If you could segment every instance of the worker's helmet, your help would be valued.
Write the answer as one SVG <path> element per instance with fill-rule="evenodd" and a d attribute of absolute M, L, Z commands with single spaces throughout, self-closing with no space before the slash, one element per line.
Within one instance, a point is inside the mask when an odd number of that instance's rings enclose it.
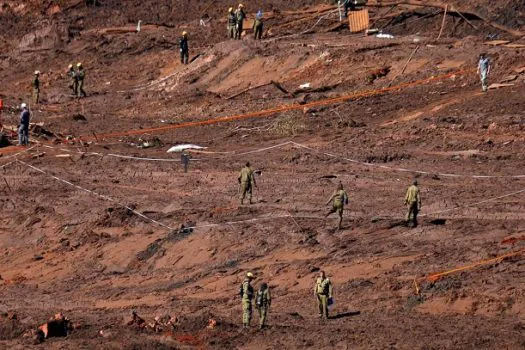
<path fill-rule="evenodd" d="M 36 70 L 34 73 L 34 75 L 39 75 L 40 73 L 40 71 Z"/>
<path fill-rule="evenodd" d="M 241 2 L 241 5 L 240 3 L 238 7 L 240 8 L 244 8 L 244 6 Z"/>
<path fill-rule="evenodd" d="M 231 6 L 228 11 L 230 13 L 234 12 L 233 11 L 233 9 Z"/>
<path fill-rule="evenodd" d="M 246 277 L 249 278 L 254 278 L 254 276 L 252 272 L 247 272 Z"/>
<path fill-rule="evenodd" d="M 80 63 L 77 63 L 77 67 L 79 68 L 82 67 L 82 63 L 78 62 Z"/>
<path fill-rule="evenodd" d="M 26 103 L 22 103 L 21 105 L 21 109 L 26 109 L 27 107 Z"/>
<path fill-rule="evenodd" d="M 73 64 L 69 64 L 68 69 L 72 69 L 73 68 Z"/>

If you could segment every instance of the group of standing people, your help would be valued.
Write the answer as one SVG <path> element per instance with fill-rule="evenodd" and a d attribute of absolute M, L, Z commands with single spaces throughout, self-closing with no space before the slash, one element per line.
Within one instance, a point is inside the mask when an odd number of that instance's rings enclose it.
<path fill-rule="evenodd" d="M 246 15 L 243 4 L 239 4 L 237 10 L 234 10 L 232 6 L 228 11 L 228 17 L 227 24 L 228 35 L 230 39 L 240 40 L 241 38 L 244 26 L 244 20 L 246 19 Z M 261 10 L 259 10 L 256 15 L 253 26 L 254 34 L 254 39 L 262 39 L 263 29 L 263 14 Z"/>
<path fill-rule="evenodd" d="M 87 96 L 83 88 L 84 87 L 85 75 L 86 75 L 82 63 L 77 63 L 76 70 L 72 64 L 69 65 L 67 73 L 70 79 L 69 89 L 70 88 L 74 96 L 83 97 Z"/>
<path fill-rule="evenodd" d="M 264 282 L 260 284 L 259 288 L 256 293 L 252 284 L 255 277 L 252 272 L 247 272 L 245 278 L 240 287 L 239 295 L 242 303 L 243 317 L 243 328 L 250 328 L 253 312 L 253 303 L 255 300 L 255 307 L 259 315 L 259 329 L 265 328 L 272 301 L 270 289 L 268 283 Z M 314 288 L 314 296 L 318 306 L 318 315 L 320 319 L 329 319 L 329 306 L 333 304 L 333 286 L 331 281 L 326 275 L 324 271 L 320 271 L 318 276 L 315 281 Z"/>

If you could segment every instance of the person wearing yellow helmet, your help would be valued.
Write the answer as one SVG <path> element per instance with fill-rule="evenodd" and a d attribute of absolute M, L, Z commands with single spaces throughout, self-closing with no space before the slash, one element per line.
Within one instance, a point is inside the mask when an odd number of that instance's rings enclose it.
<path fill-rule="evenodd" d="M 243 28 L 243 23 L 246 18 L 246 15 L 244 11 L 244 5 L 240 3 L 236 12 L 236 39 L 239 40 L 241 39 Z"/>
<path fill-rule="evenodd" d="M 189 51 L 188 38 L 188 34 L 186 31 L 182 31 L 182 36 L 179 41 L 180 53 L 181 59 L 181 63 L 187 65 L 189 60 Z"/>
<path fill-rule="evenodd" d="M 34 104 L 38 104 L 39 103 L 40 87 L 40 79 L 39 81 L 40 70 L 39 72 L 38 70 L 34 72 L 34 77 L 31 84 L 32 86 L 32 95 Z"/>
<path fill-rule="evenodd" d="M 87 96 L 83 88 L 85 79 L 85 71 L 82 64 L 81 62 L 77 63 L 76 77 L 77 85 L 76 94 L 78 98 Z"/>
<path fill-rule="evenodd" d="M 236 32 L 237 18 L 233 8 L 231 6 L 228 11 L 228 17 L 227 24 L 228 22 L 227 28 L 230 39 L 235 39 L 236 37 Z"/>
<path fill-rule="evenodd" d="M 67 74 L 70 79 L 70 83 L 68 87 L 68 88 L 72 90 L 73 95 L 76 95 L 77 91 L 78 82 L 77 81 L 76 72 L 74 68 L 73 64 L 69 64 Z"/>

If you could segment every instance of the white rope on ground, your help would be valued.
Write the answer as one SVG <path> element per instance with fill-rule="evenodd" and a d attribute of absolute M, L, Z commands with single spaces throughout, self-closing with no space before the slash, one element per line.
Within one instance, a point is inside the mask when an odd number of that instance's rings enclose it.
<path fill-rule="evenodd" d="M 444 213 L 456 210 L 473 207 L 474 206 L 485 203 L 508 197 L 514 196 L 518 194 L 523 193 L 525 192 L 525 188 L 517 191 L 506 194 L 500 196 L 494 197 L 477 202 L 468 204 L 464 206 L 456 206 L 456 207 L 440 211 L 420 215 L 420 217 L 430 216 Z"/>
<path fill-rule="evenodd" d="M 444 177 L 459 177 L 479 179 L 509 178 L 525 178 L 525 175 L 472 175 L 460 174 L 444 173 L 423 171 L 403 168 L 394 167 L 372 163 L 360 161 L 342 156 L 318 150 L 296 142 L 290 141 L 295 146 L 334 158 L 345 160 L 349 162 L 366 166 L 372 167 L 376 167 L 388 170 L 395 171 L 412 173 L 424 175 L 436 175 Z"/>
<path fill-rule="evenodd" d="M 171 231 L 175 229 L 174 228 L 155 220 L 128 206 L 120 203 L 117 201 L 107 196 L 103 195 L 91 190 L 87 189 L 51 174 L 41 169 L 20 160 L 15 160 L 18 162 L 36 171 L 46 175 L 58 181 L 66 184 L 84 192 L 94 195 L 100 198 L 114 203 L 128 210 L 138 216 L 146 220 Z"/>

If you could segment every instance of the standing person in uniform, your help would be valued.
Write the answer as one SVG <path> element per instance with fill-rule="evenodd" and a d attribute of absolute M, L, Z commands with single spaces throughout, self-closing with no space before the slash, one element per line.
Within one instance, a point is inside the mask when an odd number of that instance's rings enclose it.
<path fill-rule="evenodd" d="M 257 14 L 255 19 L 253 28 L 254 32 L 254 39 L 257 40 L 257 39 L 261 40 L 263 31 L 263 15 L 262 10 L 259 10 Z"/>
<path fill-rule="evenodd" d="M 487 81 L 491 70 L 491 64 L 490 59 L 485 55 L 487 54 L 484 53 L 480 54 L 477 71 L 478 75 L 479 74 L 482 86 L 482 91 L 485 92 L 488 90 L 488 85 Z"/>
<path fill-rule="evenodd" d="M 344 207 L 345 204 L 348 204 L 348 194 L 344 191 L 342 183 L 339 183 L 338 187 L 334 193 L 327 202 L 326 205 L 330 204 L 332 201 L 332 209 L 324 216 L 327 217 L 337 211 L 339 218 L 338 225 L 338 229 L 341 230 L 342 228 L 342 222 Z"/>
<path fill-rule="evenodd" d="M 185 31 L 182 32 L 182 37 L 180 38 L 179 43 L 180 49 L 181 63 L 187 65 L 189 60 L 189 52 L 188 37 L 188 33 Z"/>
<path fill-rule="evenodd" d="M 259 328 L 261 329 L 265 327 L 266 323 L 267 316 L 271 305 L 271 296 L 269 288 L 267 283 L 262 283 L 259 290 L 257 291 L 256 298 L 256 307 L 258 311 L 259 315 Z"/>
<path fill-rule="evenodd" d="M 21 106 L 22 111 L 20 116 L 19 125 L 18 131 L 19 141 L 18 145 L 20 146 L 29 144 L 29 130 L 30 118 L 31 116 L 26 104 L 27 103 L 22 103 Z"/>
<path fill-rule="evenodd" d="M 236 12 L 236 40 L 240 40 L 242 35 L 243 29 L 243 23 L 246 18 L 246 15 L 244 11 L 244 5 L 240 3 Z"/>
<path fill-rule="evenodd" d="M 38 70 L 34 72 L 34 77 L 32 81 L 32 92 L 33 102 L 34 104 L 38 104 L 39 103 L 40 89 L 40 79 L 39 81 L 40 70 L 39 72 Z"/>
<path fill-rule="evenodd" d="M 251 283 L 254 277 L 254 275 L 250 272 L 248 272 L 245 279 L 242 284 L 240 290 L 240 295 L 242 300 L 243 318 L 243 328 L 247 328 L 251 325 L 252 311 L 252 303 L 254 296 L 254 291 L 253 287 Z"/>
<path fill-rule="evenodd" d="M 329 303 L 332 298 L 333 294 L 333 289 L 331 281 L 327 278 L 324 271 L 320 271 L 318 278 L 316 280 L 314 287 L 314 296 L 316 297 L 318 304 L 319 318 L 323 318 L 327 319 L 329 318 L 328 307 Z"/>
<path fill-rule="evenodd" d="M 411 220 L 414 226 L 412 227 L 417 227 L 418 223 L 417 220 L 417 216 L 421 208 L 421 198 L 418 186 L 418 181 L 414 180 L 412 185 L 408 189 L 406 193 L 405 200 L 405 205 L 407 205 L 408 211 L 407 209 L 406 222 L 409 227 Z"/>
<path fill-rule="evenodd" d="M 235 39 L 236 37 L 236 32 L 237 18 L 233 8 L 231 7 L 230 6 L 228 13 L 228 25 L 227 27 L 228 31 L 228 35 L 230 39 Z"/>
<path fill-rule="evenodd" d="M 83 88 L 85 79 L 85 71 L 82 64 L 83 63 L 77 63 L 76 79 L 77 85 L 77 89 L 76 93 L 79 98 L 84 96 L 85 98 L 86 94 Z"/>
<path fill-rule="evenodd" d="M 69 76 L 70 82 L 69 86 L 68 86 L 72 91 L 74 96 L 75 95 L 77 94 L 77 88 L 78 84 L 76 72 L 73 66 L 73 64 L 70 64 L 68 67 L 67 75 Z"/>
<path fill-rule="evenodd" d="M 242 168 L 238 177 L 238 181 L 241 187 L 240 189 L 242 194 L 241 197 L 241 206 L 245 198 L 248 193 L 250 204 L 253 204 L 252 199 L 253 191 L 256 186 L 255 176 L 253 171 L 249 162 L 247 162 L 244 168 Z"/>

